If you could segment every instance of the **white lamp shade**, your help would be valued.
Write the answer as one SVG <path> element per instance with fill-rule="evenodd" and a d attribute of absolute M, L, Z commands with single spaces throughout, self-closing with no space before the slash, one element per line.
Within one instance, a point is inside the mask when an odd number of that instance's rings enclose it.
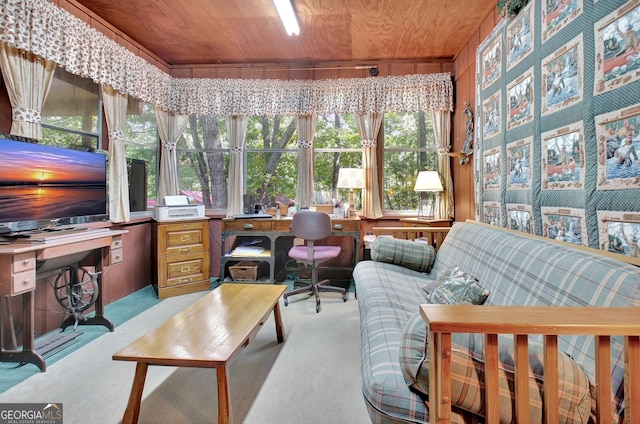
<path fill-rule="evenodd" d="M 364 188 L 364 173 L 362 169 L 354 168 L 340 168 L 338 176 L 337 188 L 341 188 L 358 189 Z"/>
<path fill-rule="evenodd" d="M 441 182 L 440 177 L 437 171 L 420 171 L 416 180 L 414 191 L 419 192 L 439 192 L 443 191 L 443 187 Z"/>

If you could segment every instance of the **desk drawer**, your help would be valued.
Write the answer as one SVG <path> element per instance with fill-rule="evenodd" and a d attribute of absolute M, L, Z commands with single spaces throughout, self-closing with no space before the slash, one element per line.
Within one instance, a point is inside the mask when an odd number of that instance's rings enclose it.
<path fill-rule="evenodd" d="M 232 220 L 227 220 L 223 221 L 223 231 L 227 230 L 228 231 L 268 231 L 272 230 L 274 220 L 266 218 L 261 219 L 248 220 L 244 219 Z"/>
<path fill-rule="evenodd" d="M 346 220 L 332 220 L 332 226 L 334 229 L 334 231 L 359 231 L 360 229 L 360 221 L 358 220 L 350 220 L 344 219 Z M 342 226 L 342 229 L 337 229 L 336 230 L 335 225 Z"/>
<path fill-rule="evenodd" d="M 12 295 L 16 295 L 22 293 L 30 291 L 35 290 L 36 282 L 36 275 L 35 270 L 31 270 L 13 274 L 11 280 L 11 285 Z"/>
<path fill-rule="evenodd" d="M 115 236 L 112 238 L 111 249 L 118 249 L 122 248 L 123 244 L 122 236 Z"/>
<path fill-rule="evenodd" d="M 17 273 L 29 270 L 34 270 L 36 266 L 35 253 L 33 252 L 28 252 L 26 253 L 18 254 L 14 255 L 12 265 L 12 272 Z"/>
<path fill-rule="evenodd" d="M 110 260 L 109 264 L 112 265 L 119 263 L 123 261 L 123 251 L 122 247 L 117 249 L 111 249 L 110 254 Z"/>

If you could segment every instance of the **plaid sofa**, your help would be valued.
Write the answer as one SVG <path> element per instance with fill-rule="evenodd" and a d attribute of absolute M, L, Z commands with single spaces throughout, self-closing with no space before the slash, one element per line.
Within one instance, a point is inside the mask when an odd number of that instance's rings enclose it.
<path fill-rule="evenodd" d="M 491 292 L 485 304 L 502 305 L 574 306 L 640 306 L 640 273 L 637 267 L 605 256 L 550 241 L 479 224 L 456 222 L 438 251 L 432 270 L 427 274 L 390 263 L 375 261 L 362 261 L 355 267 L 353 275 L 357 289 L 361 320 L 362 353 L 361 358 L 363 396 L 373 423 L 429 423 L 428 409 L 423 398 L 409 388 L 403 376 L 399 359 L 399 352 L 402 335 L 408 322 L 418 311 L 419 305 L 426 302 L 423 287 L 456 266 L 477 278 L 480 284 Z M 595 382 L 594 342 L 592 336 L 559 337 L 559 349 L 566 353 L 584 368 L 591 380 Z M 624 369 L 622 339 L 612 341 L 612 372 L 613 408 L 620 416 L 624 411 L 622 387 Z M 473 422 L 483 418 L 454 409 L 454 422 Z M 535 338 L 532 343 L 541 341 Z"/>

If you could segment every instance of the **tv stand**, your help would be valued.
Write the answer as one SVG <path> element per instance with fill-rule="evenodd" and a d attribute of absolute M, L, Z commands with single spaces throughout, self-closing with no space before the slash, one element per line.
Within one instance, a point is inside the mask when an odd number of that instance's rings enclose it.
<path fill-rule="evenodd" d="M 83 258 L 88 255 L 97 274 L 98 296 L 95 303 L 95 316 L 79 323 L 79 325 L 102 325 L 114 332 L 114 325 L 104 314 L 104 305 L 101 291 L 102 283 L 102 271 L 104 267 L 122 261 L 122 236 L 127 230 L 111 230 L 107 228 L 97 229 L 64 234 L 44 234 L 48 237 L 39 242 L 23 242 L 28 239 L 15 240 L 12 244 L 0 246 L 0 308 L 0 362 L 32 363 L 39 367 L 41 371 L 46 371 L 46 363 L 42 356 L 36 352 L 34 338 L 35 296 L 37 273 L 45 270 L 49 261 L 59 267 L 77 262 L 79 257 Z M 23 330 L 23 341 L 21 350 L 17 348 L 13 326 L 13 320 L 10 315 L 8 325 L 11 331 L 13 346 L 9 349 L 5 349 L 4 330 L 4 316 L 8 313 L 1 309 L 9 303 L 9 297 L 22 296 Z M 61 326 L 63 331 L 69 324 L 66 319 Z M 66 259 L 70 262 L 65 264 Z"/>

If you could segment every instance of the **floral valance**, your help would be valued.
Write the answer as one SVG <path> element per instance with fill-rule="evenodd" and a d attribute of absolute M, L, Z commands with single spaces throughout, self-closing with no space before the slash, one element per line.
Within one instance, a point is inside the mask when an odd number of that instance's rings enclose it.
<path fill-rule="evenodd" d="M 45 0 L 3 0 L 0 11 L 0 41 L 55 62 L 69 72 L 112 87 L 124 93 L 178 114 L 247 115 L 300 115 L 336 112 L 341 113 L 365 113 L 391 111 L 397 112 L 453 110 L 453 86 L 450 73 L 329 80 L 266 80 L 200 79 L 174 78 L 136 55 L 68 12 Z"/>

